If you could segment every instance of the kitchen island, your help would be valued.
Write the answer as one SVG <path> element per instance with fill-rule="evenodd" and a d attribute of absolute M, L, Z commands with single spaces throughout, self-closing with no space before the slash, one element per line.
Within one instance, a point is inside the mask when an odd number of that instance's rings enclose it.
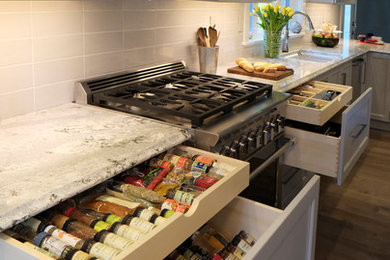
<path fill-rule="evenodd" d="M 182 143 L 190 137 L 188 132 L 180 128 L 148 119 L 90 106 L 84 106 L 71 103 L 38 112 L 3 120 L 0 126 L 0 185 L 1 189 L 0 198 L 0 232 L 59 203 L 64 200 L 98 184 L 170 148 Z"/>

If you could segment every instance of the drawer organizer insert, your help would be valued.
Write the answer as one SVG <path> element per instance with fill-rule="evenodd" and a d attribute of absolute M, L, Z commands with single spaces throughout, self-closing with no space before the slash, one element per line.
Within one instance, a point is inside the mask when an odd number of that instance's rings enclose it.
<path fill-rule="evenodd" d="M 287 114 L 287 118 L 290 119 L 317 125 L 322 125 L 327 121 L 345 105 L 352 99 L 352 87 L 322 82 L 313 81 L 293 89 L 288 92 L 293 96 L 288 100 Z"/>

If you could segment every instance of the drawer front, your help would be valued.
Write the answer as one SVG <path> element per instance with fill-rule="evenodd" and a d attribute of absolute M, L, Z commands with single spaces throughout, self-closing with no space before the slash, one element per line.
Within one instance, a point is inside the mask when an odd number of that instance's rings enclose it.
<path fill-rule="evenodd" d="M 370 121 L 370 112 L 372 91 L 370 87 L 354 103 L 349 106 L 342 112 L 341 127 L 341 134 L 339 138 L 324 135 L 303 130 L 291 127 L 286 127 L 285 131 L 287 136 L 295 138 L 296 142 L 286 154 L 283 162 L 287 165 L 311 171 L 337 179 L 338 185 L 341 185 L 343 181 L 348 175 L 358 159 L 364 151 L 368 144 Z"/>
<path fill-rule="evenodd" d="M 340 148 L 340 161 L 338 170 L 339 174 L 337 179 L 338 185 L 341 185 L 343 181 L 348 175 L 358 159 L 364 151 L 368 144 L 369 138 L 370 120 L 372 93 L 372 88 L 369 88 L 352 104 L 342 113 L 341 143 Z"/>
<path fill-rule="evenodd" d="M 295 139 L 295 144 L 286 153 L 284 159 L 284 164 L 303 169 L 324 175 L 335 178 L 337 177 L 338 171 L 340 147 L 340 138 L 320 134 L 291 127 L 286 126 L 285 129 L 286 136 L 291 137 Z"/>
<path fill-rule="evenodd" d="M 163 259 L 193 233 L 209 220 L 239 194 L 243 190 L 249 185 L 249 163 L 231 158 L 190 147 L 182 146 L 175 148 L 184 151 L 188 151 L 194 154 L 201 154 L 208 155 L 227 165 L 231 166 L 222 179 L 195 198 L 189 211 L 184 214 L 176 213 L 165 223 L 160 225 L 133 244 L 114 259 Z M 0 259 L 3 259 L 3 255 L 8 256 L 18 256 L 9 259 L 51 259 L 29 248 L 22 243 L 5 235 L 0 233 Z"/>
<path fill-rule="evenodd" d="M 303 87 L 299 87 L 292 90 L 292 92 L 300 92 L 303 96 L 296 95 L 294 94 L 288 102 L 286 113 L 286 118 L 288 119 L 316 125 L 322 125 L 332 117 L 352 99 L 352 87 L 343 85 L 336 84 L 317 81 L 309 82 L 313 87 L 313 88 L 307 90 Z M 325 101 L 316 96 L 327 90 L 334 90 L 342 93 L 330 101 Z M 303 105 L 304 103 L 309 101 L 318 104 L 320 104 L 324 107 L 318 108 L 311 108 Z"/>
<path fill-rule="evenodd" d="M 294 259 L 314 259 L 314 250 L 318 204 L 319 182 L 319 176 L 315 175 L 311 179 L 288 206 L 283 210 L 276 209 L 263 204 L 239 197 L 234 200 L 213 218 L 209 223 L 217 230 L 229 237 L 233 237 L 237 233 L 242 230 L 246 231 L 256 239 L 256 243 L 248 253 L 244 259 L 265 259 L 269 260 Z"/>

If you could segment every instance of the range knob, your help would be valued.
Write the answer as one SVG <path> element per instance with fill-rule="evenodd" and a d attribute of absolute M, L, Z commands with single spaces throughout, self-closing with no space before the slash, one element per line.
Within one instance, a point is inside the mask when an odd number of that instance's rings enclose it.
<path fill-rule="evenodd" d="M 230 154 L 229 156 L 234 158 L 238 158 L 238 157 L 239 141 L 235 140 L 234 140 L 231 145 L 230 148 Z"/>
<path fill-rule="evenodd" d="M 284 129 L 285 125 L 285 117 L 281 116 L 280 115 L 277 119 L 277 122 L 279 126 L 279 131 L 282 131 Z"/>
<path fill-rule="evenodd" d="M 266 145 L 271 141 L 271 133 L 272 131 L 270 126 L 270 122 L 267 122 L 263 130 L 263 144 Z"/>
<path fill-rule="evenodd" d="M 249 133 L 247 140 L 248 153 L 249 153 L 255 150 L 256 148 L 256 134 L 254 132 L 250 132 L 252 133 Z"/>
<path fill-rule="evenodd" d="M 241 136 L 239 143 L 239 151 L 240 155 L 242 153 L 248 153 L 248 140 L 247 136 L 243 136 L 245 135 Z"/>
<path fill-rule="evenodd" d="M 256 134 L 256 149 L 259 149 L 264 146 L 264 136 L 263 138 L 264 134 L 264 127 L 263 127 L 259 129 Z"/>
<path fill-rule="evenodd" d="M 219 153 L 222 155 L 226 156 L 230 156 L 230 147 L 228 146 L 224 146 Z"/>

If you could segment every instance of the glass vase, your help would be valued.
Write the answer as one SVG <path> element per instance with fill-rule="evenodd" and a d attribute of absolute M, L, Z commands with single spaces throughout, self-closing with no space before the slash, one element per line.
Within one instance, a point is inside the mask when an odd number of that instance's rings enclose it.
<path fill-rule="evenodd" d="M 265 30 L 264 33 L 264 51 L 265 57 L 270 58 L 275 58 L 279 56 L 280 50 L 281 35 L 282 31 L 277 31 Z"/>

